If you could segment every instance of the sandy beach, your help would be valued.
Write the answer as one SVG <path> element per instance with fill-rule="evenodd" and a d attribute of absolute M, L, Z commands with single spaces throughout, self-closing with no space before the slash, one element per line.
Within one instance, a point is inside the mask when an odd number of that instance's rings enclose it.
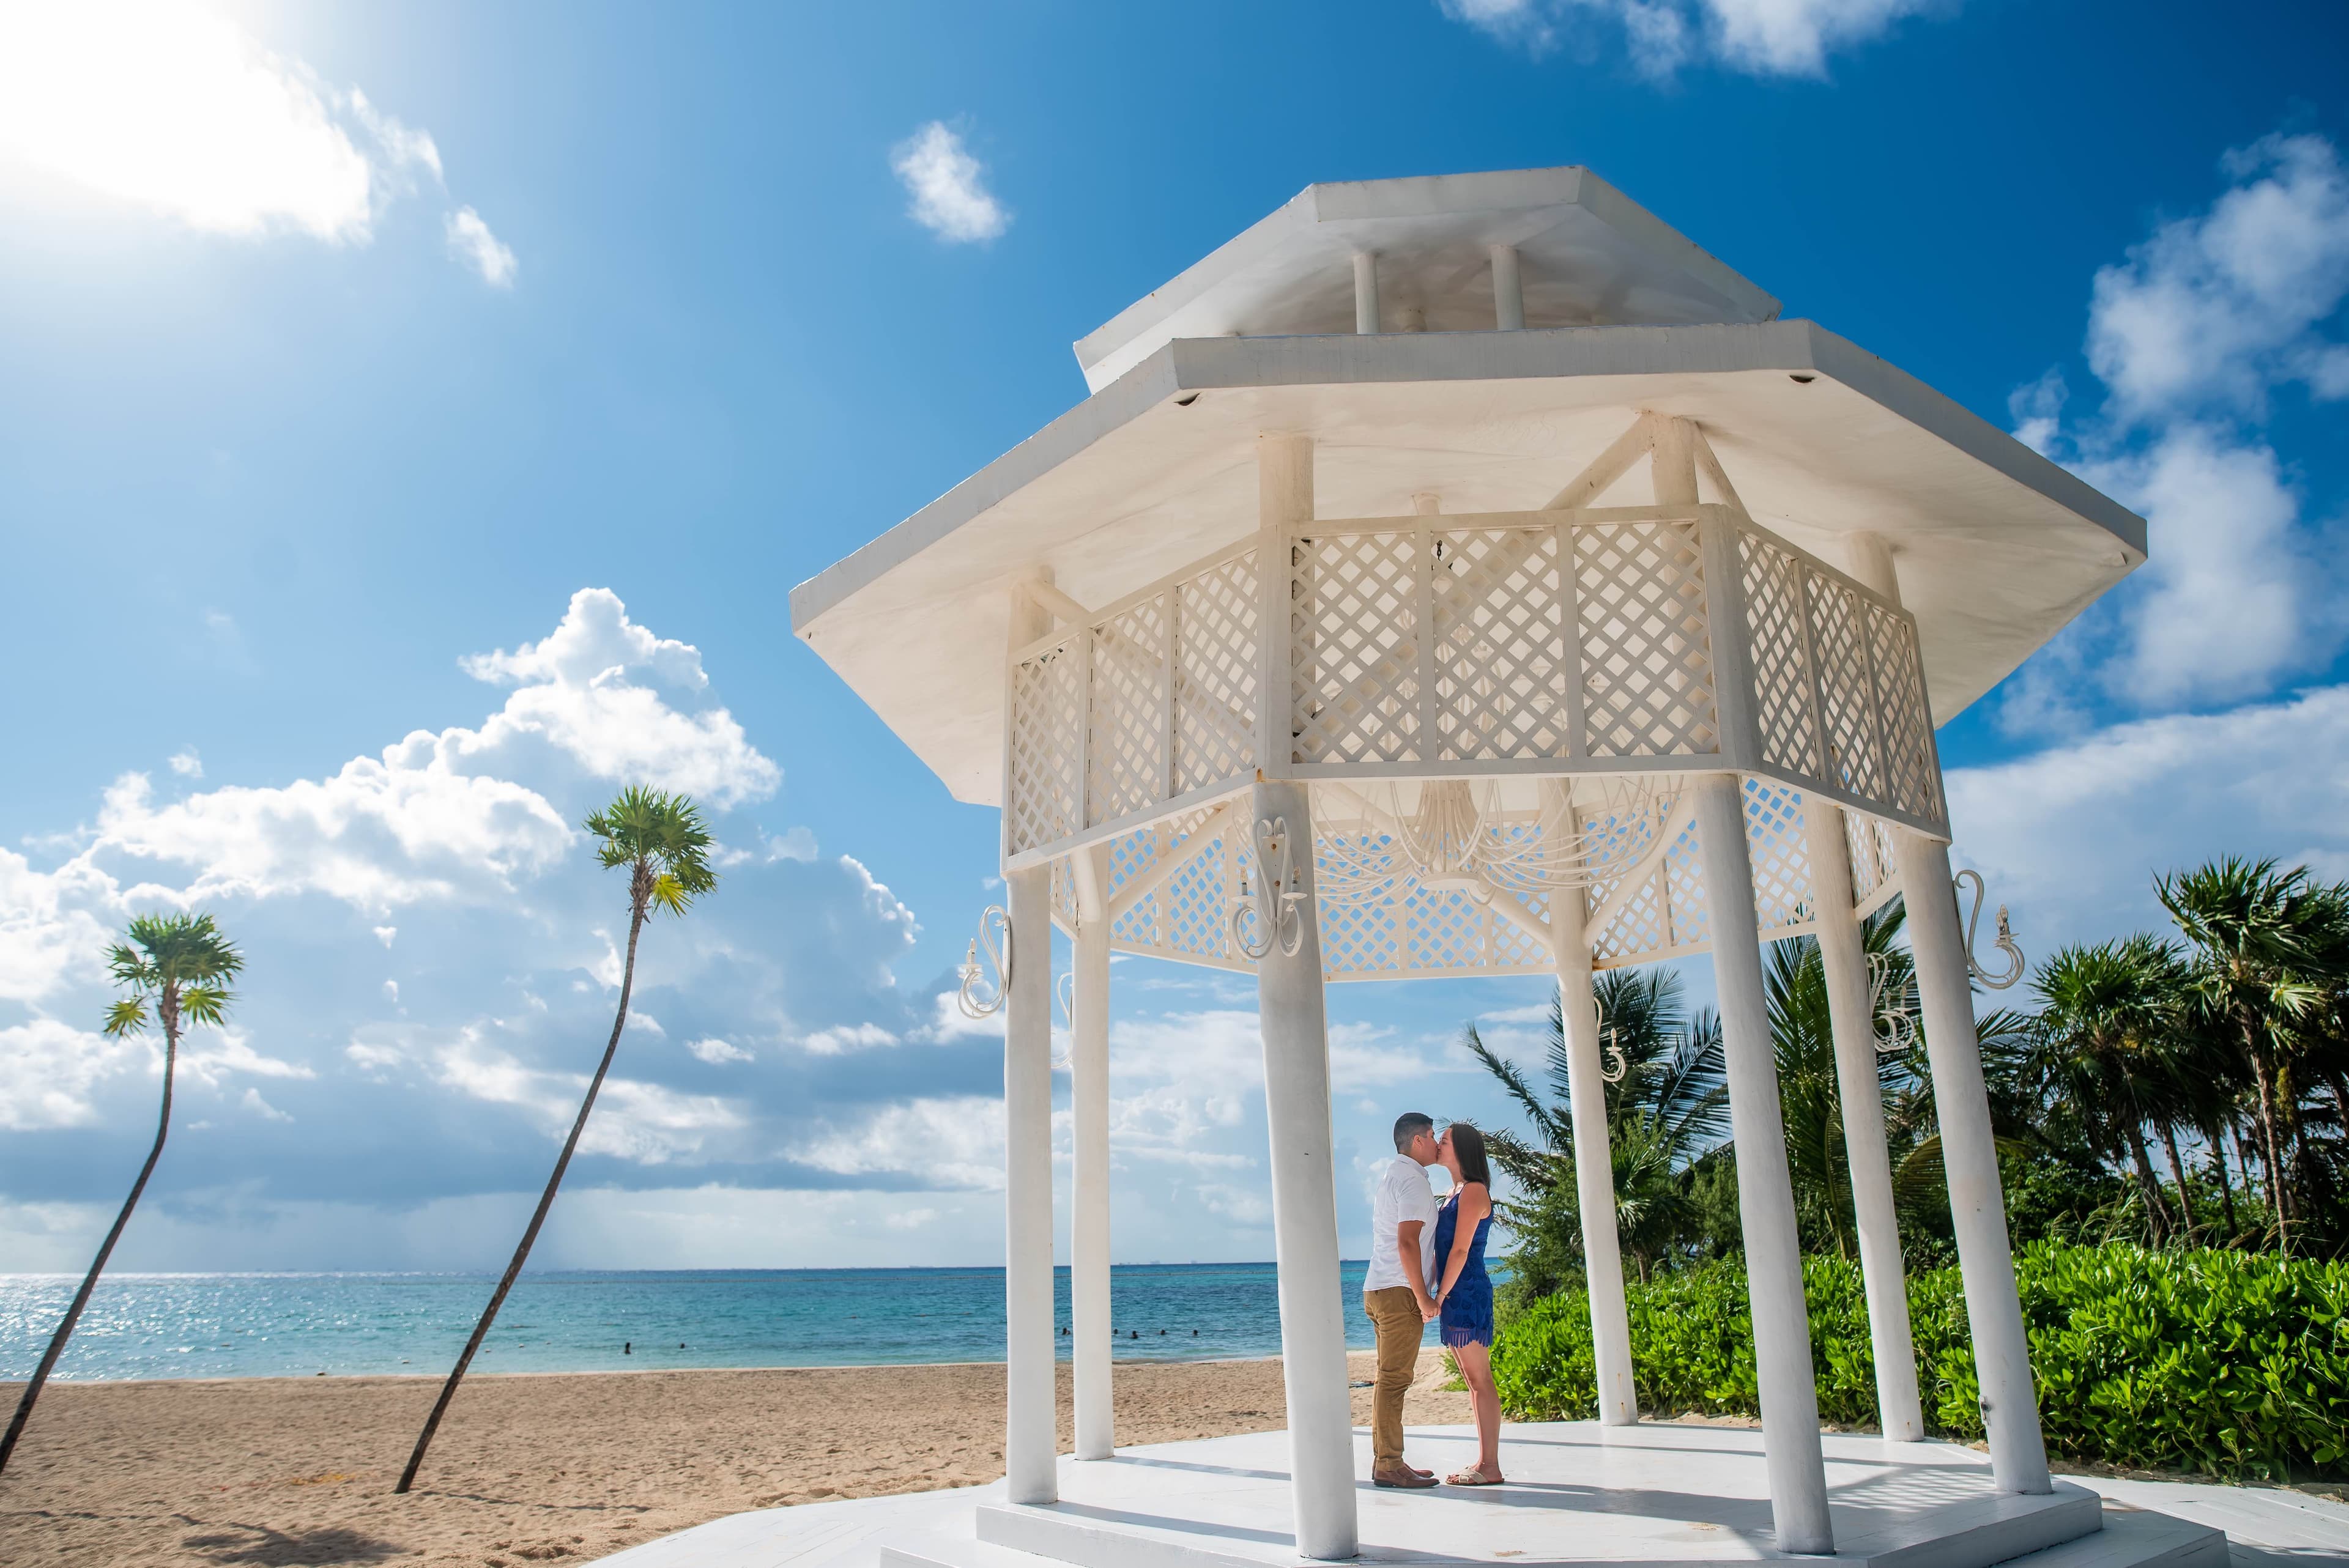
<path fill-rule="evenodd" d="M 0 1489 L 0 1561 L 12 1568 L 405 1563 L 487 1568 L 587 1560 L 730 1512 L 753 1508 L 981 1483 L 1001 1474 L 1002 1370 L 999 1365 L 472 1377 L 463 1387 L 413 1494 L 389 1491 L 439 1383 L 420 1377 L 51 1384 Z M 1119 1364 L 1115 1405 L 1120 1441 L 1149 1444 L 1283 1426 L 1278 1361 Z M 1466 1395 L 1444 1390 L 1439 1353 L 1427 1351 L 1406 1414 L 1413 1424 L 1469 1420 Z M 1061 1367 L 1061 1449 L 1070 1444 L 1069 1368 Z M 1371 1377 L 1371 1357 L 1355 1354 L 1353 1377 Z M 1367 1422 L 1369 1391 L 1355 1393 L 1357 1422 Z M 22 1385 L 0 1385 L 11 1408 Z"/>

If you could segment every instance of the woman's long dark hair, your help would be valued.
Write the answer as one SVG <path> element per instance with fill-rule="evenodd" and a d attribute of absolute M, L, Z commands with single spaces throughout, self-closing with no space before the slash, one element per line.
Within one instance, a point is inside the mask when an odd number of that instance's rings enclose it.
<path fill-rule="evenodd" d="M 1448 1124 L 1447 1136 L 1451 1138 L 1464 1183 L 1474 1182 L 1491 1188 L 1491 1176 L 1485 1140 L 1480 1130 L 1470 1122 L 1456 1120 Z"/>

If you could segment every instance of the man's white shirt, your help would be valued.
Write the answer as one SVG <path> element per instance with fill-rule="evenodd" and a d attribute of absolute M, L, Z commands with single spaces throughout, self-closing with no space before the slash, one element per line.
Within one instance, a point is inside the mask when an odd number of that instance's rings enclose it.
<path fill-rule="evenodd" d="M 1432 1290 L 1437 1202 L 1423 1168 L 1409 1157 L 1398 1155 L 1381 1177 L 1373 1199 L 1371 1255 L 1363 1286 L 1365 1292 L 1408 1287 L 1410 1283 L 1402 1267 L 1397 1227 L 1412 1221 L 1421 1222 L 1420 1244 L 1423 1284 Z"/>

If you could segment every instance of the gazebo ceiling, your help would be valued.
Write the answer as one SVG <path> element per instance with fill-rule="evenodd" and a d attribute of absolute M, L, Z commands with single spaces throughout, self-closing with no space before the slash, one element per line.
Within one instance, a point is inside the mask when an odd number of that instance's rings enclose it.
<path fill-rule="evenodd" d="M 2143 521 L 2054 464 L 1887 362 L 1807 321 L 1767 321 L 1361 335 L 1194 338 L 1163 343 L 1112 384 L 925 509 L 792 593 L 793 627 L 964 801 L 999 805 L 1009 584 L 1043 570 L 1079 602 L 1101 606 L 1257 529 L 1257 436 L 1267 429 L 1309 433 L 1317 442 L 1318 514 L 1332 518 L 1406 514 L 1415 493 L 1433 492 L 1447 513 L 1537 509 L 1645 409 L 1698 421 L 1756 521 L 1827 559 L 1840 559 L 1839 535 L 1872 530 L 1890 543 L 1905 603 L 1918 620 L 1934 720 L 1947 723 L 2145 558 Z M 1640 469 L 1593 504 L 1641 504 L 1654 499 Z"/>

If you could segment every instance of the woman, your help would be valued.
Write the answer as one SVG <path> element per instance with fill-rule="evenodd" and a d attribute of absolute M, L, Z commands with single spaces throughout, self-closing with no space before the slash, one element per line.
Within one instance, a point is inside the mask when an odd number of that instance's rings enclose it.
<path fill-rule="evenodd" d="M 1456 1120 L 1449 1125 L 1439 1145 L 1440 1161 L 1452 1177 L 1452 1192 L 1439 1209 L 1433 1241 L 1440 1264 L 1439 1320 L 1442 1343 L 1450 1349 L 1471 1394 L 1481 1451 L 1477 1466 L 1447 1477 L 1448 1485 L 1495 1486 L 1504 1482 L 1497 1453 L 1500 1411 L 1488 1354 L 1494 1336 L 1493 1293 L 1483 1258 L 1493 1215 L 1488 1160 L 1481 1131 L 1469 1123 Z"/>

